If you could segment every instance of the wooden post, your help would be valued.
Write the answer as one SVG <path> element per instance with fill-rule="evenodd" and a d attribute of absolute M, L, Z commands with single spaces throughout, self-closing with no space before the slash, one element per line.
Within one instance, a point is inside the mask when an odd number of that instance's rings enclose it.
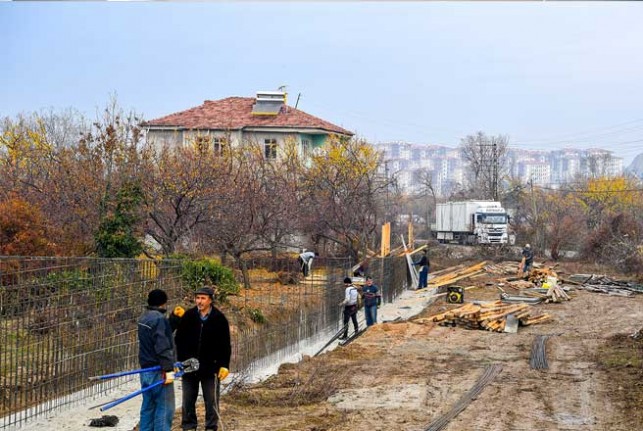
<path fill-rule="evenodd" d="M 414 235 L 412 217 L 408 224 L 408 228 L 409 248 L 411 250 L 415 249 L 414 240 Z"/>
<path fill-rule="evenodd" d="M 382 227 L 381 250 L 381 257 L 386 257 L 390 252 L 390 222 L 386 222 Z"/>

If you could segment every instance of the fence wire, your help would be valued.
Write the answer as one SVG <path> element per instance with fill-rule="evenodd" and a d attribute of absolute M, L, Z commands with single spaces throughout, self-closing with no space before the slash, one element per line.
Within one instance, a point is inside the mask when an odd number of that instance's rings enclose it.
<path fill-rule="evenodd" d="M 96 382 L 87 379 L 91 376 L 138 368 L 136 322 L 146 303 L 147 293 L 156 287 L 169 293 L 169 310 L 176 305 L 192 306 L 193 293 L 181 277 L 182 262 L 177 260 L 158 260 L 34 257 L 0 257 L 0 429 L 15 426 L 69 405 L 82 403 L 84 399 L 103 395 L 127 381 L 120 379 Z M 246 261 L 250 277 L 250 289 L 242 288 L 240 294 L 217 306 L 223 310 L 231 324 L 233 350 L 230 368 L 239 373 L 252 374 L 254 368 L 269 365 L 261 360 L 279 361 L 275 353 L 285 356 L 296 352 L 299 342 L 323 331 L 337 330 L 341 322 L 341 310 L 338 304 L 343 297 L 343 280 L 353 263 L 346 259 L 315 259 L 311 274 L 303 279 L 295 262 L 262 257 Z M 407 275 L 403 258 L 373 259 L 368 271 L 382 291 L 384 303 L 394 300 L 407 286 Z"/>

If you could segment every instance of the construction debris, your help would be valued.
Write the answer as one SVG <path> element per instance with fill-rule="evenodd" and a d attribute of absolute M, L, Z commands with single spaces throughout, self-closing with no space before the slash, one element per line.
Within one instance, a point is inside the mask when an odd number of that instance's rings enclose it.
<path fill-rule="evenodd" d="M 504 303 L 516 303 L 537 304 L 543 302 L 544 298 L 544 295 L 532 296 L 520 296 L 518 295 L 514 296 L 503 293 L 501 296 L 501 301 Z"/>
<path fill-rule="evenodd" d="M 536 285 L 541 286 L 546 283 L 552 278 L 557 280 L 558 276 L 554 270 L 550 268 L 545 267 L 543 268 L 535 268 L 530 271 L 527 277 L 527 280 L 530 281 Z"/>
<path fill-rule="evenodd" d="M 548 314 L 536 314 L 531 306 L 527 304 L 506 304 L 501 301 L 480 304 L 468 303 L 461 307 L 420 320 L 418 321 L 429 321 L 438 323 L 443 326 L 458 326 L 470 329 L 483 329 L 498 332 L 503 332 L 505 328 L 507 315 L 513 314 L 515 318 L 519 320 L 521 326 L 527 326 L 532 324 L 541 323 L 551 319 L 552 316 Z"/>
<path fill-rule="evenodd" d="M 569 280 L 563 280 L 563 282 L 569 282 L 578 288 L 593 292 L 604 293 L 611 295 L 622 296 L 626 296 L 627 297 L 637 293 L 643 293 L 643 285 L 628 281 L 624 281 L 614 280 L 604 275 L 586 274 L 576 274 L 569 277 Z"/>
<path fill-rule="evenodd" d="M 114 427 L 118 424 L 119 420 L 118 416 L 110 415 L 104 415 L 100 418 L 91 419 L 89 426 L 91 427 Z"/>

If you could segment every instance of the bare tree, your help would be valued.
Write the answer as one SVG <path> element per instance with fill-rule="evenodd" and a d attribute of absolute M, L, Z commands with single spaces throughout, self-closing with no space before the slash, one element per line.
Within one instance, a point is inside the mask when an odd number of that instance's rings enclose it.
<path fill-rule="evenodd" d="M 437 199 L 433 183 L 433 179 L 434 171 L 425 168 L 419 170 L 417 176 L 420 187 L 418 195 L 422 198 L 426 198 L 427 202 L 425 215 L 427 227 L 430 230 L 431 221 L 437 205 Z"/>
<path fill-rule="evenodd" d="M 503 179 L 506 177 L 508 164 L 508 137 L 500 135 L 487 137 L 483 132 L 478 132 L 477 134 L 468 136 L 461 140 L 460 150 L 463 158 L 467 163 L 469 167 L 467 179 L 467 187 L 474 196 L 480 198 L 498 200 Z"/>
<path fill-rule="evenodd" d="M 304 177 L 302 207 L 304 214 L 305 229 L 314 239 L 327 241 L 335 245 L 340 252 L 349 254 L 353 259 L 358 260 L 360 251 L 364 252 L 379 227 L 386 204 L 386 194 L 389 189 L 389 181 L 378 174 L 378 168 L 381 162 L 380 155 L 374 151 L 372 147 L 363 141 L 334 139 L 325 146 L 320 153 L 313 156 L 310 168 L 306 170 Z"/>

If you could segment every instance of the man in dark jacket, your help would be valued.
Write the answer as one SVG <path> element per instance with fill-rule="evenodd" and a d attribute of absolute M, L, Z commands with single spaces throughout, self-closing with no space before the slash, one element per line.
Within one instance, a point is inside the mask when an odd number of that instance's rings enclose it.
<path fill-rule="evenodd" d="M 213 306 L 214 292 L 211 287 L 203 287 L 196 291 L 195 296 L 196 307 L 187 310 L 178 323 L 175 337 L 177 349 L 178 360 L 182 361 L 191 358 L 197 358 L 199 362 L 199 368 L 197 372 L 184 375 L 182 382 L 182 430 L 197 430 L 196 402 L 200 384 L 202 391 L 205 407 L 205 430 L 218 430 L 218 409 L 220 389 L 219 382 L 227 377 L 231 353 L 230 333 L 228 321 L 221 311 Z"/>
<path fill-rule="evenodd" d="M 522 259 L 521 263 L 519 267 L 519 272 L 522 272 L 526 277 L 532 269 L 534 254 L 531 248 L 530 244 L 526 244 L 522 251 Z"/>
<path fill-rule="evenodd" d="M 174 388 L 172 384 L 174 379 L 174 365 L 175 359 L 174 344 L 170 324 L 164 315 L 166 311 L 164 307 L 167 302 L 167 295 L 163 290 L 155 289 L 149 292 L 147 301 L 148 305 L 145 311 L 138 320 L 139 362 L 141 368 L 148 368 L 160 366 L 161 370 L 141 373 L 140 378 L 142 389 L 163 380 L 164 384 L 143 392 L 143 399 L 140 412 L 140 420 L 139 431 L 170 431 L 175 410 Z"/>
<path fill-rule="evenodd" d="M 381 302 L 381 296 L 378 287 L 374 285 L 371 277 L 366 277 L 365 284 L 362 289 L 362 293 L 364 301 L 364 309 L 366 320 L 366 325 L 371 326 L 377 323 L 377 309 Z"/>
<path fill-rule="evenodd" d="M 418 289 L 425 288 L 427 287 L 428 277 L 430 266 L 430 262 L 427 255 L 427 251 L 423 249 L 423 254 L 418 262 L 414 263 L 414 265 L 419 266 L 419 276 Z"/>

